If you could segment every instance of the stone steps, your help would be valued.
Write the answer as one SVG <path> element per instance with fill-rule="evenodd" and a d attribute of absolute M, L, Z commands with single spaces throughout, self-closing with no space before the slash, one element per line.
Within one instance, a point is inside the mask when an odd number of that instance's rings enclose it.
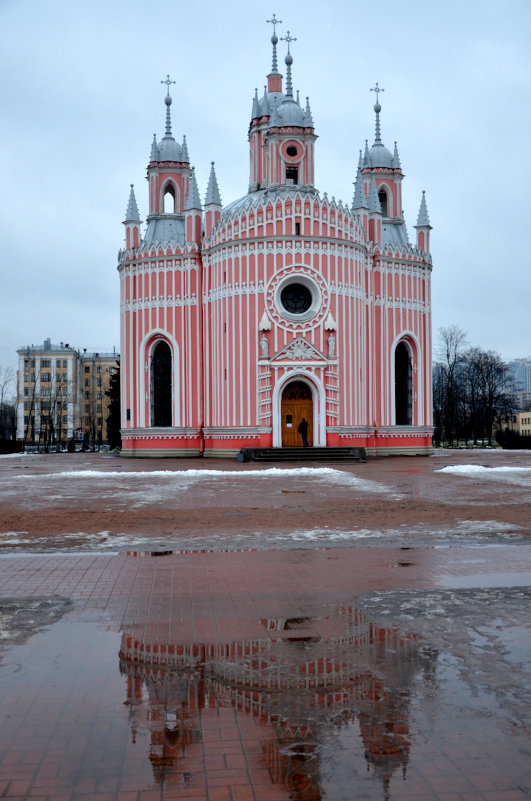
<path fill-rule="evenodd" d="M 238 461 L 243 462 L 253 461 L 258 462 L 350 462 L 356 461 L 361 462 L 366 462 L 366 453 L 363 447 L 283 447 L 281 448 L 242 448 L 237 457 Z"/>

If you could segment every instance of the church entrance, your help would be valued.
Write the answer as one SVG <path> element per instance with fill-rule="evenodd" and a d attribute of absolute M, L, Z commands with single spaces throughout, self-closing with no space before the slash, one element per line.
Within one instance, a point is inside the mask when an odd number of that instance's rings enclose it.
<path fill-rule="evenodd" d="M 281 404 L 282 436 L 282 447 L 289 447 L 303 446 L 302 438 L 298 430 L 299 423 L 305 418 L 308 423 L 308 445 L 313 446 L 313 407 L 312 392 L 310 386 L 302 381 L 292 381 L 283 389 Z"/>

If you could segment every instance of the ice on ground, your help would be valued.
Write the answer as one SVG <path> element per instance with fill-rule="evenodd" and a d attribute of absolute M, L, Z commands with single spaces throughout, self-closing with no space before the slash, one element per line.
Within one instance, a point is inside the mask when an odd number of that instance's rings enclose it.
<path fill-rule="evenodd" d="M 436 471 L 438 473 L 450 474 L 469 478 L 500 481 L 507 483 L 525 487 L 531 487 L 531 467 L 517 467 L 509 466 L 487 467 L 479 465 L 467 464 L 462 465 L 449 465 Z"/>
<path fill-rule="evenodd" d="M 367 546 L 438 547 L 513 544 L 525 545 L 526 539 L 520 528 L 506 523 L 491 520 L 487 521 L 460 521 L 454 525 L 435 527 L 427 523 L 384 529 L 341 529 L 324 527 L 299 529 L 294 531 L 218 531 L 214 534 L 188 534 L 181 532 L 167 533 L 162 536 L 151 536 L 125 533 L 111 534 L 106 530 L 91 534 L 84 532 L 74 532 L 29 538 L 26 531 L 11 531 L 0 534 L 0 552 L 5 554 L 22 552 L 29 553 L 98 553 L 115 554 L 127 552 L 168 552 L 253 550 L 330 549 L 361 545 Z"/>

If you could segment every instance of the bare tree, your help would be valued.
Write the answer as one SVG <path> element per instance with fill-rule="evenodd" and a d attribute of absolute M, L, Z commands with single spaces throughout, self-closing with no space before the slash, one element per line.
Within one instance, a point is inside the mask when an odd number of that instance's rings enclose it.
<path fill-rule="evenodd" d="M 441 424 L 444 431 L 444 438 L 450 446 L 454 444 L 459 431 L 459 406 L 461 397 L 460 386 L 463 376 L 462 370 L 465 345 L 467 341 L 467 334 L 455 325 L 439 328 L 439 342 L 436 353 L 436 367 L 439 373 L 440 386 L 436 390 L 442 393 L 441 402 Z"/>
<path fill-rule="evenodd" d="M 9 393 L 14 386 L 15 372 L 12 367 L 0 367 L 0 439 L 6 440 L 12 438 L 13 434 L 13 418 L 15 409 L 13 400 Z"/>

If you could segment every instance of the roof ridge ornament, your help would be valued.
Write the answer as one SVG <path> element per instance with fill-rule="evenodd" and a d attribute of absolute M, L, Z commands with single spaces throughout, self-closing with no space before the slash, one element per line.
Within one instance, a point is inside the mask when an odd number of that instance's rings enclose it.
<path fill-rule="evenodd" d="M 380 93 L 386 90 L 378 86 L 380 85 L 376 82 L 375 88 L 370 88 L 370 91 L 374 91 L 376 94 L 376 102 L 374 106 L 374 110 L 376 114 L 376 123 L 375 140 L 375 144 L 381 144 L 380 123 L 379 115 L 381 110 L 381 106 L 379 102 L 379 93 Z"/>
<path fill-rule="evenodd" d="M 167 85 L 167 94 L 164 100 L 166 107 L 166 124 L 165 137 L 172 137 L 171 124 L 170 107 L 172 103 L 172 99 L 169 93 L 169 89 L 171 84 L 176 84 L 176 81 L 171 81 L 168 73 L 166 78 L 167 79 L 159 82 Z"/>
<path fill-rule="evenodd" d="M 293 62 L 293 58 L 290 52 L 290 43 L 297 40 L 297 38 L 290 35 L 290 31 L 288 30 L 285 37 L 281 37 L 281 41 L 287 42 L 288 48 L 288 52 L 285 58 L 285 62 L 287 67 L 286 90 L 286 98 L 289 98 L 293 100 L 293 90 L 292 85 L 291 66 Z"/>
<path fill-rule="evenodd" d="M 271 40 L 273 46 L 272 65 L 272 73 L 278 74 L 277 54 L 277 50 L 278 38 L 276 34 L 276 24 L 282 24 L 282 20 L 277 19 L 274 12 L 271 20 L 265 21 L 273 25 L 273 34 Z"/>

